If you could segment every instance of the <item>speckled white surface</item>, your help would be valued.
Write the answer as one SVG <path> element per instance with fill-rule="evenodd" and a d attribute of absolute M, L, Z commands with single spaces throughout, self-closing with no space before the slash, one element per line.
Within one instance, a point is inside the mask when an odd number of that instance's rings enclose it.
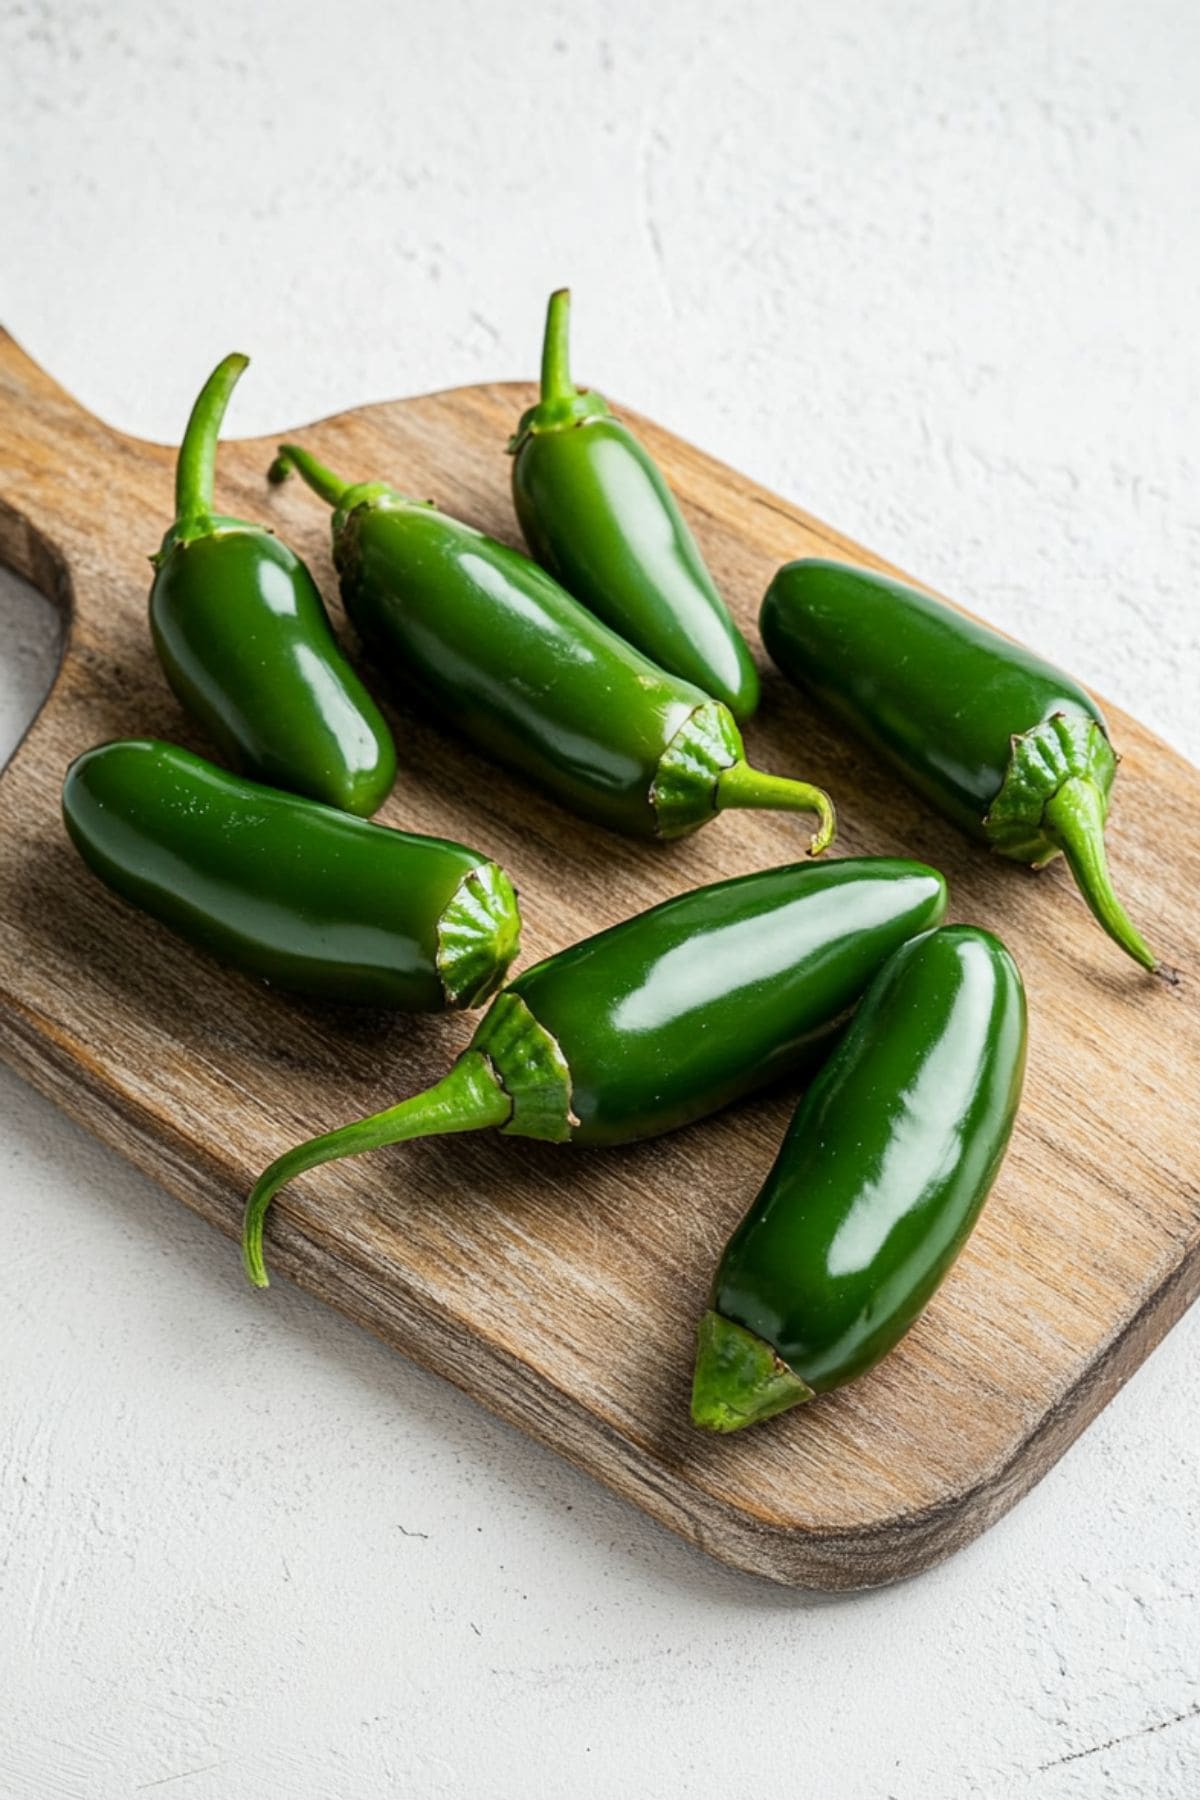
<path fill-rule="evenodd" d="M 544 292 L 575 284 L 578 366 L 600 384 L 1050 650 L 1200 761 L 1200 465 L 1200 218 L 1200 15 L 1192 0 L 1054 0 L 608 5 L 210 3 L 6 4 L 0 34 L 4 246 L 0 319 L 89 406 L 130 431 L 174 438 L 201 374 L 234 343 L 255 355 L 231 424 L 254 433 L 395 393 L 532 371 Z M 721 1571 L 434 1380 L 283 1285 L 264 1303 L 245 1289 L 229 1247 L 6 1074 L 0 1095 L 0 1800 L 114 1800 L 157 1789 L 193 1800 L 787 1796 L 789 1800 L 1191 1800 L 1200 1791 L 1199 1314 L 1188 1319 L 1018 1512 L 950 1564 L 898 1590 L 837 1602 L 808 1600 Z M 49 675 L 54 637 L 43 607 L 9 582 L 0 589 L 4 729 L 11 744 Z"/>

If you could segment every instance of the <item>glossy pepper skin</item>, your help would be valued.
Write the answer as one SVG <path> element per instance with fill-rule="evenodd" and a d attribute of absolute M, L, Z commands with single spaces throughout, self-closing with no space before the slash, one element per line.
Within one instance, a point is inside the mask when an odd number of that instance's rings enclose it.
<path fill-rule="evenodd" d="M 952 926 L 924 934 L 899 949 L 870 986 L 844 1038 L 802 1101 L 767 1181 L 723 1253 L 700 1332 L 692 1408 L 695 1424 L 729 1433 L 842 1385 L 868 1370 L 898 1342 L 926 1306 L 966 1241 L 1001 1165 L 1020 1100 L 1026 1049 L 1026 1007 L 1020 976 L 1008 951 L 991 934 L 970 926 Z"/>
<path fill-rule="evenodd" d="M 1073 679 L 1039 657 L 940 601 L 873 572 L 815 558 L 781 567 L 766 592 L 759 620 L 764 643 L 780 670 L 887 759 L 937 810 L 1005 857 L 1039 868 L 1062 851 L 1090 909 L 1109 936 L 1145 968 L 1154 970 L 1157 960 L 1113 893 L 1106 862 L 1104 827 L 1117 761 L 1100 708 Z"/>
<path fill-rule="evenodd" d="M 430 708 L 485 752 L 515 768 L 582 817 L 636 837 L 675 838 L 696 829 L 726 807 L 764 807 L 817 812 L 812 854 L 826 848 L 836 830 L 831 801 L 818 787 L 754 770 L 746 763 L 740 733 L 728 710 L 692 685 L 662 670 L 594 617 L 533 561 L 424 503 L 405 498 L 382 484 L 346 485 L 298 446 L 285 445 L 270 474 L 280 481 L 294 468 L 333 508 L 334 555 L 347 611 L 374 654 Z"/>
<path fill-rule="evenodd" d="M 497 988 L 518 948 L 519 916 L 511 886 L 500 867 L 460 844 L 395 831 L 234 775 L 180 748 L 155 740 L 123 740 L 85 752 L 68 769 L 61 800 L 67 830 L 84 861 L 113 891 L 220 961 L 292 992 L 312 997 L 420 1012 L 479 1005 Z"/>
<path fill-rule="evenodd" d="M 751 717 L 759 701 L 759 680 L 748 646 L 732 620 L 663 475 L 644 446 L 593 390 L 577 390 L 569 375 L 569 292 L 561 289 L 550 297 L 546 322 L 539 403 L 524 414 L 511 441 L 513 498 L 524 536 L 534 557 L 589 609 L 661 667 L 690 682 L 724 704 L 740 723 Z"/>
<path fill-rule="evenodd" d="M 688 892 L 557 954 L 520 975 L 494 1000 L 463 1055 L 435 1087 L 361 1121 L 336 1129 L 283 1154 L 261 1177 L 248 1201 L 243 1245 L 246 1270 L 255 1285 L 267 1285 L 262 1252 L 263 1221 L 274 1192 L 307 1168 L 363 1150 L 433 1134 L 494 1128 L 509 1134 L 584 1145 L 628 1143 L 678 1129 L 777 1079 L 809 1067 L 887 957 L 906 939 L 940 921 L 947 903 L 943 877 L 920 863 L 868 858 L 774 868 Z"/>
<path fill-rule="evenodd" d="M 236 354 L 220 363 L 196 401 L 178 458 L 175 519 L 156 558 L 148 608 L 153 641 L 168 682 L 185 709 L 202 725 L 224 758 L 250 777 L 368 817 L 389 794 L 396 774 L 395 746 L 385 721 L 337 644 L 317 587 L 304 563 L 264 527 L 214 513 L 213 480 L 218 435 L 230 395 L 248 360 Z"/>

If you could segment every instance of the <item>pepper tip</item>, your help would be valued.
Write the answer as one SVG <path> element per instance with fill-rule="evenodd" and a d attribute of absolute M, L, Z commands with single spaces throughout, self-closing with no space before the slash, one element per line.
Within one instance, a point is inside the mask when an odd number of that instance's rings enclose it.
<path fill-rule="evenodd" d="M 837 816 L 833 801 L 822 789 L 814 790 L 818 797 L 815 804 L 819 817 L 818 827 L 810 839 L 809 852 L 810 857 L 817 857 L 830 847 L 837 835 Z"/>
<path fill-rule="evenodd" d="M 698 1345 L 691 1400 L 691 1419 L 698 1427 L 724 1436 L 813 1399 L 813 1390 L 781 1359 L 770 1344 L 752 1332 L 710 1309 L 703 1317 L 698 1328 Z"/>
<path fill-rule="evenodd" d="M 271 1285 L 264 1261 L 261 1222 L 256 1223 L 252 1215 L 254 1200 L 253 1195 L 248 1206 L 242 1244 L 242 1261 L 245 1274 L 251 1286 L 257 1289 L 266 1289 Z"/>
<path fill-rule="evenodd" d="M 256 1181 L 247 1199 L 243 1217 L 241 1245 L 243 1269 L 250 1284 L 255 1288 L 264 1289 L 270 1285 L 264 1257 L 264 1222 L 267 1209 L 280 1182 L 279 1178 L 291 1157 L 285 1156 L 271 1165 Z"/>

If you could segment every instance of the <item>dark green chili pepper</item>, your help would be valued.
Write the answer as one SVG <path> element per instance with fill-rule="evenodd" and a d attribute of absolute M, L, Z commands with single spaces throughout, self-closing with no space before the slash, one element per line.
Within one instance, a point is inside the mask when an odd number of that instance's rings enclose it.
<path fill-rule="evenodd" d="M 395 831 L 231 774 L 180 748 L 153 739 L 107 743 L 82 755 L 69 767 L 62 794 L 66 828 L 85 862 L 114 891 L 220 961 L 294 992 L 326 999 L 424 1012 L 479 1005 L 497 988 L 518 948 L 519 913 L 509 880 L 497 865 L 457 843 Z"/>
<path fill-rule="evenodd" d="M 811 1062 L 895 947 L 942 918 L 946 899 L 943 877 L 919 863 L 870 858 L 771 869 L 688 892 L 557 954 L 522 974 L 494 1000 L 465 1052 L 435 1087 L 361 1121 L 341 1127 L 285 1153 L 261 1176 L 248 1201 L 243 1242 L 246 1270 L 255 1285 L 267 1285 L 261 1245 L 265 1213 L 276 1190 L 309 1167 L 379 1146 L 429 1135 L 494 1128 L 513 1135 L 589 1145 L 627 1143 L 680 1128 Z"/>
<path fill-rule="evenodd" d="M 727 807 L 816 811 L 820 824 L 810 846 L 814 855 L 827 846 L 836 830 L 832 804 L 820 788 L 753 770 L 746 762 L 740 733 L 728 709 L 677 676 L 667 674 L 593 616 L 532 560 L 425 504 L 403 497 L 382 484 L 345 485 L 303 450 L 287 444 L 270 471 L 282 481 L 293 466 L 333 508 L 334 555 L 347 611 L 368 644 L 436 711 L 485 751 L 520 770 L 578 814 L 631 835 L 672 839 L 690 832 Z"/>
<path fill-rule="evenodd" d="M 589 609 L 661 667 L 697 685 L 743 721 L 755 711 L 759 696 L 758 676 L 746 642 L 734 624 L 660 470 L 640 442 L 593 390 L 577 390 L 569 375 L 569 291 L 552 294 L 546 318 L 539 403 L 524 414 L 509 447 L 514 456 L 512 478 L 515 507 L 526 541 L 537 560 Z"/>
<path fill-rule="evenodd" d="M 897 1343 L 928 1303 L 969 1236 L 1003 1159 L 1020 1099 L 1025 1059 L 1026 1011 L 1021 979 L 1009 952 L 990 934 L 968 925 L 931 931 L 904 945 L 873 980 L 843 1040 L 805 1096 L 765 1184 L 719 1261 L 708 1312 L 701 1323 L 692 1404 L 695 1424 L 728 1433 L 800 1404 L 865 1372 Z"/>
<path fill-rule="evenodd" d="M 1107 869 L 1103 829 L 1117 760 L 1099 707 L 1074 680 L 1039 657 L 941 602 L 873 572 L 806 558 L 781 567 L 765 593 L 760 620 L 763 641 L 778 667 L 890 761 L 938 810 L 1003 856 L 1039 868 L 1062 851 L 1093 915 L 1118 945 L 1149 970 L 1157 961 L 1115 896 Z"/>
<path fill-rule="evenodd" d="M 390 729 L 337 644 L 317 587 L 303 562 L 264 527 L 213 513 L 213 481 L 218 436 L 230 395 L 248 360 L 235 354 L 218 365 L 196 401 L 180 450 L 176 478 L 176 517 L 157 556 L 149 603 L 152 639 L 171 688 L 228 760 L 252 777 L 364 816 L 377 811 L 392 787 L 397 767 Z"/>

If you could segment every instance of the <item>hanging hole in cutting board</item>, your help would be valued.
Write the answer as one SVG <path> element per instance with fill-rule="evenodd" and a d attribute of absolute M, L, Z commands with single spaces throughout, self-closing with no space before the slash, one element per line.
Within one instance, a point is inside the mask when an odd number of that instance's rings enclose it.
<path fill-rule="evenodd" d="M 38 561 L 44 561 L 50 585 L 46 587 L 0 564 L 0 640 L 6 647 L 0 662 L 0 769 L 8 763 L 44 704 L 61 663 L 65 640 L 63 605 L 56 602 L 66 576 L 53 553 L 38 542 L 33 567 L 39 574 Z"/>

